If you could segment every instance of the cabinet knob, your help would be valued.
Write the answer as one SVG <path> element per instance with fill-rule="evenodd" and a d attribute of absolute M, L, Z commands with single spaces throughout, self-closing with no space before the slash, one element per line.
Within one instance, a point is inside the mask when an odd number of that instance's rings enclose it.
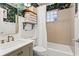
<path fill-rule="evenodd" d="M 17 56 L 21 56 L 23 53 L 23 51 L 20 51 L 17 55 Z"/>
<path fill-rule="evenodd" d="M 4 40 L 2 40 L 1 43 L 4 43 Z"/>
<path fill-rule="evenodd" d="M 21 51 L 21 54 L 23 54 L 23 51 Z"/>
<path fill-rule="evenodd" d="M 17 56 L 20 56 L 21 54 L 22 53 L 18 53 Z"/>

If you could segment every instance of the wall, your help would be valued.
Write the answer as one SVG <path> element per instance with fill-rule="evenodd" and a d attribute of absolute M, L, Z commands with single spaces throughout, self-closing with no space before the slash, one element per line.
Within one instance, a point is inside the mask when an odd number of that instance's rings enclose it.
<path fill-rule="evenodd" d="M 75 16 L 75 39 L 78 40 L 79 38 L 79 26 L 78 28 L 79 24 L 79 15 L 78 17 L 79 13 L 79 3 L 78 6 L 78 11 Z"/>
<path fill-rule="evenodd" d="M 23 31 L 22 36 L 22 37 L 26 39 L 28 38 L 32 38 L 35 37 L 36 39 L 36 35 L 35 31 L 36 33 L 36 28 L 31 29 L 33 30 L 28 31 L 24 31 L 23 29 L 22 33 Z"/>
<path fill-rule="evenodd" d="M 48 42 L 50 42 L 59 43 L 67 45 L 72 45 L 72 39 L 74 39 L 74 22 L 73 24 L 74 16 L 74 9 L 75 11 L 74 7 L 71 7 L 71 8 L 60 10 L 58 12 L 58 17 L 57 21 L 53 22 L 54 23 L 50 22 L 47 22 L 47 28 Z"/>
<path fill-rule="evenodd" d="M 36 34 L 36 26 L 33 30 L 27 31 L 23 30 L 23 23 L 25 20 L 25 18 L 20 16 L 19 15 L 18 21 L 19 19 L 19 36 L 22 38 L 26 39 L 31 38 L 36 36 L 35 32 Z M 29 27 L 28 26 L 28 28 L 29 28 Z"/>
<path fill-rule="evenodd" d="M 77 40 L 79 41 L 79 3 L 78 6 L 78 10 L 75 17 L 75 40 Z M 75 41 L 75 55 L 78 56 L 79 56 L 79 42 L 77 42 Z"/>
<path fill-rule="evenodd" d="M 31 31 L 25 31 L 23 30 L 23 25 L 22 22 L 24 22 L 24 19 L 26 18 L 20 16 L 18 18 L 19 23 L 18 23 L 19 27 L 17 28 L 18 29 L 18 32 L 14 34 L 9 34 L 9 35 L 12 35 L 15 39 L 21 39 L 21 38 L 28 39 L 28 38 L 36 38 L 35 36 L 37 35 L 35 33 L 36 33 L 36 27 L 32 30 Z M 13 28 L 15 30 L 14 26 L 15 24 L 10 24 L 10 23 L 5 24 L 5 23 L 0 23 L 0 32 L 4 31 L 5 32 L 9 33 L 13 31 Z M 6 41 L 8 39 L 8 34 L 3 34 L 4 35 L 0 34 L 0 42 L 1 40 L 5 40 Z M 4 27 L 3 27 L 3 24 L 4 24 Z M 3 28 L 4 28 L 4 29 Z M 5 29 L 6 28 L 6 29 Z M 19 29 L 18 28 L 19 28 Z"/>
<path fill-rule="evenodd" d="M 5 42 L 8 38 L 8 35 L 13 34 L 16 32 L 16 23 L 4 22 L 3 19 L 3 10 L 4 9 L 0 8 L 0 42 L 1 44 L 1 40 L 5 40 Z"/>
<path fill-rule="evenodd" d="M 15 24 L 17 23 L 4 22 L 3 21 L 3 10 L 4 9 L 0 8 L 0 41 L 3 40 L 7 40 L 8 38 L 8 34 L 11 35 L 16 39 L 25 38 L 25 39 L 33 37 L 36 38 L 36 33 L 35 35 L 36 31 L 36 26 L 33 30 L 29 31 L 25 31 L 23 30 L 23 26 L 22 22 L 26 19 L 23 17 L 19 16 L 17 22 L 19 21 L 20 23 Z M 16 25 L 18 26 L 20 27 L 16 27 Z M 17 29 L 17 33 L 15 33 L 16 31 Z M 17 18 L 16 17 L 16 19 L 17 19 Z"/>

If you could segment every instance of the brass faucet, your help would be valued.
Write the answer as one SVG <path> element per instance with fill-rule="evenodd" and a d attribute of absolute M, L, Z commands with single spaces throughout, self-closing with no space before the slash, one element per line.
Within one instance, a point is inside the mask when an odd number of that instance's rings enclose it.
<path fill-rule="evenodd" d="M 9 35 L 8 37 L 8 41 L 6 42 L 10 42 L 10 38 L 12 42 L 13 40 L 14 42 L 14 37 Z"/>

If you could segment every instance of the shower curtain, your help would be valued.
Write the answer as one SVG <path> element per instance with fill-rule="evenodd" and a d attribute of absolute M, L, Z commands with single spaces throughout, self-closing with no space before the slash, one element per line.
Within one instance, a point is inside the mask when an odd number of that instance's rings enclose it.
<path fill-rule="evenodd" d="M 47 49 L 47 37 L 46 24 L 46 5 L 42 5 L 43 6 L 39 6 L 37 9 L 37 21 L 38 19 L 37 26 L 37 42 L 38 46 L 43 47 Z"/>

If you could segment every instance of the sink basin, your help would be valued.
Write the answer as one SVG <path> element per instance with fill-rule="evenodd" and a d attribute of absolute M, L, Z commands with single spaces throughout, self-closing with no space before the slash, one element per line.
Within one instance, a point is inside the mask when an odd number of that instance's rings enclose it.
<path fill-rule="evenodd" d="M 22 43 L 25 41 L 19 40 L 16 41 L 7 42 L 5 43 L 0 45 L 0 50 L 2 50 L 13 47 L 14 46 L 18 45 Z M 19 43 L 19 44 L 18 44 L 18 43 Z"/>

